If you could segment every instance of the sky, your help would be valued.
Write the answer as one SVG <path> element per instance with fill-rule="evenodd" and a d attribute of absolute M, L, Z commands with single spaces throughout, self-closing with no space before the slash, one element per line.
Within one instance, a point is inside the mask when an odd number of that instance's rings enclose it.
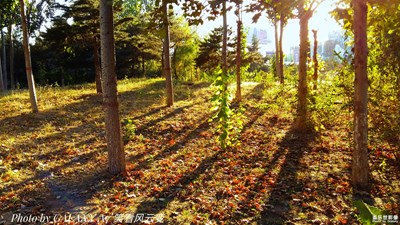
<path fill-rule="evenodd" d="M 329 34 L 336 31 L 341 32 L 342 29 L 330 15 L 329 12 L 335 9 L 334 0 L 326 0 L 320 4 L 313 16 L 309 22 L 309 32 L 310 30 L 309 38 L 312 39 L 312 35 L 311 30 L 314 29 L 318 30 L 318 41 L 322 43 L 327 40 Z M 263 54 L 266 51 L 275 51 L 274 38 L 274 30 L 270 21 L 268 21 L 265 15 L 261 16 L 259 20 L 256 24 L 252 23 L 252 13 L 243 13 L 243 23 L 245 28 L 249 28 L 250 36 L 254 28 L 266 30 L 267 32 L 267 37 L 270 43 L 266 45 L 262 45 L 260 50 Z M 283 36 L 283 49 L 285 53 L 289 53 L 291 47 L 299 45 L 299 20 L 297 19 L 290 20 L 285 28 Z M 222 18 L 218 18 L 216 21 L 207 21 L 201 26 L 197 27 L 197 30 L 200 36 L 204 37 L 214 28 L 222 25 Z M 228 24 L 235 29 L 236 27 L 236 16 L 229 12 L 228 17 Z"/>

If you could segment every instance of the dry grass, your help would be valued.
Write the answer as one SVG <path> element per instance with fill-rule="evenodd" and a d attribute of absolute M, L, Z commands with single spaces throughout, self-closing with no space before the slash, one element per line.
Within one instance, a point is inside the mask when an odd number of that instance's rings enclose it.
<path fill-rule="evenodd" d="M 164 224 L 350 224 L 356 223 L 352 201 L 354 196 L 349 181 L 349 168 L 351 157 L 346 124 L 337 124 L 317 133 L 300 134 L 292 131 L 295 90 L 293 85 L 282 90 L 274 84 L 263 85 L 255 83 L 244 85 L 244 99 L 245 115 L 244 128 L 240 136 L 240 145 L 221 151 L 216 141 L 213 126 L 208 121 L 211 116 L 210 104 L 211 89 L 207 83 L 177 83 L 175 87 L 176 105 L 171 108 L 164 107 L 164 82 L 160 79 L 135 79 L 119 81 L 119 89 L 127 165 L 127 175 L 120 177 L 110 177 L 107 173 L 107 158 L 101 97 L 95 94 L 93 84 L 62 88 L 42 88 L 38 90 L 40 113 L 31 115 L 27 91 L 20 91 L 0 96 L 0 172 L 1 184 L 0 209 L 7 217 L 13 212 L 54 214 L 58 212 L 87 212 L 97 216 L 108 215 L 115 219 L 116 213 L 146 213 L 162 216 Z M 390 154 L 392 149 L 385 144 L 373 147 L 380 150 L 371 152 L 373 178 L 370 196 L 377 206 L 395 213 L 399 210 L 399 166 Z M 385 168 L 378 166 L 383 160 L 387 163 Z M 341 114 L 343 121 L 349 119 L 347 114 Z"/>

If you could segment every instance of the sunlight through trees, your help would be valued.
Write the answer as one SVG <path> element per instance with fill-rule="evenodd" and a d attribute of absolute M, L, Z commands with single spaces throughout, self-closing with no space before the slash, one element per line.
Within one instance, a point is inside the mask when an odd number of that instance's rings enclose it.
<path fill-rule="evenodd" d="M 390 224 L 399 223 L 400 175 L 400 1 L 334 0 L 262 0 L 243 1 L 239 0 L 71 0 L 67 1 L 43 0 L 1 0 L 0 5 L 1 50 L 0 63 L 0 219 L 0 224 L 28 223 L 32 220 L 41 223 L 84 223 L 235 224 Z M 328 15 L 336 21 L 341 30 L 322 28 L 329 26 Z M 333 3 L 327 15 L 321 16 L 321 12 L 327 12 L 328 3 Z M 70 215 L 68 220 L 57 215 Z"/>

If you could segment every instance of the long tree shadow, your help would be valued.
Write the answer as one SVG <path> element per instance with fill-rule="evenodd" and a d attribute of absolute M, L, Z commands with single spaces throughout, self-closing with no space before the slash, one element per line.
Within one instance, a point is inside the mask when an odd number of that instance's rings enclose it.
<path fill-rule="evenodd" d="M 46 123 L 51 123 L 56 129 L 52 132 L 39 137 L 35 136 L 25 142 L 14 143 L 10 151 L 23 151 L 32 155 L 23 161 L 12 162 L 9 166 L 13 169 L 31 169 L 32 175 L 22 181 L 6 184 L 2 193 L 8 193 L 5 191 L 21 190 L 24 196 L 35 195 L 33 191 L 26 189 L 27 184 L 37 184 L 42 182 L 49 195 L 47 201 L 52 202 L 48 207 L 56 207 L 66 205 L 66 207 L 59 207 L 69 211 L 77 206 L 81 206 L 96 193 L 108 187 L 111 181 L 106 170 L 106 163 L 97 164 L 95 169 L 85 166 L 96 161 L 98 156 L 105 152 L 104 145 L 98 144 L 104 137 L 104 132 L 98 132 L 98 126 L 102 117 L 98 117 L 101 112 L 101 96 L 93 94 L 74 96 L 74 102 L 65 104 L 59 108 L 52 109 L 35 114 L 26 114 L 10 117 L 6 117 L 0 120 L 0 126 L 14 128 L 8 130 L 7 134 L 13 137 L 41 131 Z M 150 85 L 121 94 L 122 101 L 129 98 L 133 95 L 145 94 L 159 87 L 161 82 L 154 82 Z M 75 170 L 75 168 L 82 168 L 73 173 L 66 175 L 58 174 L 65 170 Z M 26 210 L 33 206 L 37 201 L 25 203 Z M 60 161 L 53 166 L 47 165 L 48 161 Z M 39 146 L 45 146 L 50 151 L 42 152 Z M 160 106 L 160 110 L 156 110 L 150 113 L 155 114 L 164 108 Z M 77 140 L 74 144 L 70 145 L 73 138 Z M 80 150 L 87 147 L 88 149 L 78 154 Z M 78 126 L 74 121 L 83 121 Z M 153 104 L 155 100 L 148 97 L 152 101 L 148 104 Z M 71 152 L 68 152 L 70 146 L 74 148 Z M 92 131 L 95 136 L 88 136 Z M 151 105 L 141 105 L 145 108 Z M 161 116 L 158 121 L 165 119 Z M 75 119 L 75 113 L 79 114 Z M 90 113 L 98 115 L 94 117 Z M 178 115 L 173 113 L 169 116 Z M 101 166 L 105 168 L 99 170 Z M 84 192 L 83 196 L 80 192 Z"/>
<path fill-rule="evenodd" d="M 264 96 L 265 85 L 263 83 L 259 83 L 261 84 L 258 84 L 253 88 L 252 89 L 245 97 L 247 99 L 257 100 L 257 101 L 261 100 Z"/>
<path fill-rule="evenodd" d="M 158 123 L 166 120 L 184 112 L 184 110 L 194 106 L 194 104 L 190 105 L 187 105 L 176 108 L 172 111 L 161 117 L 159 117 L 144 124 L 143 124 L 135 130 L 135 133 L 139 135 L 140 134 L 144 134 L 150 127 L 154 126 Z"/>
<path fill-rule="evenodd" d="M 293 200 L 292 195 L 304 191 L 304 184 L 297 177 L 297 172 L 302 169 L 301 160 L 308 146 L 315 138 L 315 133 L 302 133 L 296 132 L 293 128 L 289 132 L 287 132 L 283 139 L 279 144 L 279 150 L 274 155 L 270 165 L 266 169 L 266 174 L 272 169 L 277 166 L 279 158 L 283 160 L 283 163 L 279 172 L 278 177 L 261 213 L 261 217 L 257 224 L 284 224 L 292 215 L 290 215 L 291 205 L 296 204 Z"/>
<path fill-rule="evenodd" d="M 15 190 L 22 190 L 23 194 L 21 197 L 26 198 L 29 196 L 34 197 L 34 199 L 24 200 L 24 207 L 18 211 L 26 214 L 35 213 L 39 210 L 47 215 L 53 215 L 59 212 L 80 213 L 86 209 L 83 208 L 92 206 L 87 201 L 93 197 L 97 193 L 112 186 L 113 181 L 107 170 L 106 166 L 99 170 L 99 168 L 93 169 L 89 169 L 85 168 L 87 164 L 95 159 L 99 151 L 90 152 L 83 154 L 68 161 L 61 165 L 51 168 L 43 170 L 38 170 L 34 176 L 19 183 L 17 183 L 6 189 Z M 68 168 L 79 165 L 81 166 L 81 170 L 69 175 L 63 174 L 62 169 Z M 11 212 L 17 209 L 10 208 L 2 213 L 7 222 L 11 219 Z M 28 188 L 41 182 L 40 190 Z"/>
<path fill-rule="evenodd" d="M 68 118 L 72 118 L 75 112 L 87 112 L 89 116 L 91 112 L 100 113 L 102 109 L 102 96 L 94 93 L 92 94 L 85 94 L 72 97 L 73 102 L 65 104 L 62 107 L 45 110 L 35 114 L 27 113 L 0 119 L 0 131 L 4 130 L 8 134 L 16 136 L 30 132 L 34 132 L 42 130 L 45 124 L 49 123 L 53 123 L 54 126 L 60 127 L 68 125 L 69 121 Z M 139 110 L 147 108 L 159 103 L 164 93 L 164 81 L 158 80 L 142 86 L 142 87 L 131 90 L 124 91 L 119 93 L 120 103 L 122 114 L 130 112 L 134 109 Z M 207 83 L 201 83 L 186 87 L 184 84 L 182 88 L 179 84 L 176 88 L 176 95 L 179 96 L 178 101 L 183 101 L 189 99 L 195 91 L 196 91 L 207 86 Z M 151 111 L 135 117 L 135 119 L 139 119 L 149 115 L 155 114 L 167 107 L 159 107 Z M 68 87 L 64 90 L 75 89 L 72 87 Z"/>
<path fill-rule="evenodd" d="M 13 125 L 17 128 L 11 131 L 8 135 L 16 136 L 39 131 L 43 128 L 45 123 L 52 123 L 58 130 L 47 135 L 32 139 L 26 143 L 14 144 L 13 148 L 20 151 L 24 148 L 26 152 L 33 153 L 33 157 L 22 163 L 16 163 L 12 165 L 22 169 L 38 162 L 45 165 L 48 160 L 54 161 L 64 159 L 52 167 L 48 167 L 39 170 L 32 167 L 32 176 L 17 183 L 12 183 L 6 186 L 5 194 L 7 190 L 20 190 L 23 196 L 33 195 L 27 187 L 32 184 L 43 183 L 49 197 L 43 201 L 48 201 L 50 209 L 66 205 L 63 210 L 68 211 L 75 210 L 77 206 L 82 206 L 97 193 L 112 186 L 112 179 L 108 174 L 105 162 L 98 164 L 93 168 L 86 166 L 91 162 L 95 161 L 99 155 L 105 152 L 104 145 L 99 146 L 99 142 L 104 136 L 104 132 L 98 132 L 98 124 L 102 117 L 86 117 L 84 113 L 100 115 L 102 106 L 101 95 L 90 94 L 76 97 L 73 103 L 68 103 L 57 109 L 52 109 L 35 114 L 24 114 L 12 117 L 6 117 L 0 120 L 0 125 L 5 127 Z M 127 111 L 138 111 L 158 103 L 158 89 L 163 82 L 154 82 L 147 86 L 137 89 L 120 93 L 120 99 Z M 151 121 L 143 127 L 138 130 L 144 132 L 147 128 L 171 117 L 178 115 L 192 105 L 180 107 L 164 116 L 157 116 L 165 107 L 159 107 L 136 117 L 138 119 L 155 114 L 157 119 Z M 83 154 L 67 153 L 68 147 L 61 140 L 67 138 L 72 134 L 76 134 L 77 141 L 72 147 L 79 148 L 85 146 L 93 146 Z M 178 142 L 153 159 L 159 159 L 181 148 Z M 182 144 L 192 139 L 208 126 L 205 122 L 197 128 L 197 132 L 189 133 L 186 140 L 180 143 Z M 37 152 L 39 144 L 47 146 L 51 151 L 42 153 Z M 128 103 L 135 99 L 142 108 L 138 109 Z M 65 169 L 75 171 L 67 175 L 57 174 Z M 101 136 L 93 138 L 87 136 L 91 131 L 96 131 L 96 135 Z M 74 120 L 82 120 L 82 124 L 71 126 Z M 190 97 L 190 93 L 186 95 L 182 95 L 180 99 L 184 100 Z M 32 207 L 35 201 L 27 205 L 26 210 Z M 203 86 L 192 86 L 192 91 Z M 73 118 L 75 113 L 81 113 L 77 118 Z M 136 98 L 141 96 L 148 99 L 141 100 Z M 68 176 L 67 182 L 63 179 Z M 74 170 L 79 167 L 81 171 Z"/>
<path fill-rule="evenodd" d="M 144 212 L 152 214 L 156 214 L 167 208 L 168 204 L 175 200 L 186 201 L 186 196 L 181 195 L 188 186 L 201 176 L 212 167 L 217 162 L 223 159 L 224 155 L 223 153 L 230 150 L 228 149 L 226 150 L 221 150 L 217 151 L 211 155 L 202 160 L 198 166 L 194 170 L 182 177 L 177 181 L 173 184 L 165 188 L 152 197 L 152 200 L 148 200 L 140 203 L 136 209 L 136 213 L 142 213 Z M 210 123 L 206 121 L 201 124 L 201 125 L 187 135 L 185 139 L 165 150 L 153 158 L 158 160 L 162 159 L 168 155 L 175 152 L 184 147 L 186 143 L 195 138 L 202 132 L 210 128 Z M 247 129 L 248 127 L 252 126 L 263 113 L 259 111 L 248 120 L 244 127 Z M 135 167 L 137 169 L 145 168 L 151 163 L 147 161 Z M 203 180 L 209 180 L 212 178 L 213 174 L 208 171 Z"/>
<path fill-rule="evenodd" d="M 205 120 L 205 122 L 201 123 L 198 127 L 186 134 L 182 140 L 178 141 L 169 147 L 166 148 L 154 156 L 143 161 L 133 168 L 132 167 L 132 171 L 145 169 L 149 167 L 151 163 L 162 159 L 167 156 L 175 153 L 181 149 L 189 142 L 200 135 L 200 133 L 210 128 L 210 125 L 206 118 L 208 117 L 206 116 L 199 121 Z M 129 157 L 127 161 L 137 161 L 145 155 L 142 155 L 138 156 Z M 178 135 L 182 135 L 182 132 L 181 134 Z"/>
<path fill-rule="evenodd" d="M 169 186 L 162 191 L 153 196 L 154 200 L 150 200 L 141 202 L 136 209 L 136 213 L 141 213 L 145 212 L 151 214 L 156 214 L 160 212 L 168 206 L 168 204 L 179 197 L 181 192 L 185 189 L 201 175 L 205 173 L 213 164 L 222 158 L 222 150 L 221 150 L 206 158 L 197 166 L 197 168 L 192 171 L 181 178 L 175 183 Z M 207 177 L 211 177 L 213 174 L 207 174 Z M 183 200 L 186 196 L 182 196 Z"/>

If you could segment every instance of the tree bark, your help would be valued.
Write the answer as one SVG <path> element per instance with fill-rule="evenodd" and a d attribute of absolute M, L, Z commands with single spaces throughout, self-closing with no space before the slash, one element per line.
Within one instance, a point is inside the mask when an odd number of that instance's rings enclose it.
<path fill-rule="evenodd" d="M 280 24 L 279 41 L 279 73 L 280 83 L 283 84 L 284 84 L 284 75 L 283 58 L 283 49 L 282 45 L 283 39 L 283 35 L 284 23 L 283 19 L 280 19 Z"/>
<path fill-rule="evenodd" d="M 3 84 L 4 90 L 7 90 L 8 88 L 8 84 L 7 67 L 7 63 L 6 56 L 7 58 L 6 51 L 6 43 L 4 35 L 3 29 L 1 29 L 2 47 L 2 51 L 3 55 L 2 62 L 3 76 L 4 80 Z"/>
<path fill-rule="evenodd" d="M 398 71 L 397 74 L 397 79 L 398 93 L 398 99 L 399 101 L 398 102 L 400 103 L 400 71 Z"/>
<path fill-rule="evenodd" d="M 223 30 L 222 51 L 221 56 L 222 54 L 222 68 L 223 76 L 227 76 L 227 68 L 228 70 L 227 62 L 227 14 L 226 1 L 224 0 L 222 4 L 223 4 L 222 8 L 223 18 Z"/>
<path fill-rule="evenodd" d="M 142 77 L 146 77 L 145 62 L 144 57 L 142 57 L 141 65 L 142 67 Z"/>
<path fill-rule="evenodd" d="M 367 40 L 367 5 L 366 0 L 353 0 L 354 14 L 354 21 L 353 25 L 354 29 L 354 38 L 355 42 L 354 47 L 355 58 L 354 58 L 355 76 L 354 111 L 354 143 L 352 169 L 352 179 L 353 187 L 357 189 L 366 190 L 368 187 L 369 172 L 368 155 L 368 124 L 367 115 L 368 89 L 367 66 L 367 57 L 368 53 Z"/>
<path fill-rule="evenodd" d="M 100 16 L 101 48 L 101 52 L 102 70 L 104 86 L 103 95 L 103 100 L 105 112 L 106 135 L 107 141 L 108 156 L 109 172 L 114 175 L 125 171 L 125 156 L 123 147 L 121 127 L 119 111 L 119 106 L 117 90 L 116 68 L 115 55 L 114 26 L 113 23 L 113 0 L 101 0 L 100 5 Z"/>
<path fill-rule="evenodd" d="M 165 32 L 165 37 L 164 44 L 163 49 L 164 47 L 164 75 L 166 79 L 166 86 L 167 102 L 167 106 L 173 106 L 174 102 L 173 90 L 172 77 L 171 72 L 170 51 L 169 52 L 170 38 L 169 22 L 168 15 L 168 5 L 166 1 L 164 0 L 163 3 L 163 20 Z"/>
<path fill-rule="evenodd" d="M 317 30 L 312 30 L 313 34 L 314 41 L 313 56 L 314 71 L 313 76 L 313 90 L 317 90 L 318 74 L 318 68 L 319 68 L 317 55 L 318 53 L 318 45 L 317 34 Z"/>
<path fill-rule="evenodd" d="M 172 62 L 173 74 L 174 72 L 175 79 L 179 80 L 178 77 L 177 73 L 176 60 L 177 49 L 178 47 L 176 46 L 173 51 Z"/>
<path fill-rule="evenodd" d="M 296 129 L 300 131 L 305 131 L 307 127 L 306 128 L 307 114 L 307 97 L 308 93 L 307 86 L 307 58 L 309 50 L 308 31 L 308 24 L 310 17 L 311 19 L 312 12 L 308 10 L 303 9 L 300 15 L 300 38 L 299 61 L 299 72 L 298 95 L 298 103 L 296 123 Z"/>
<path fill-rule="evenodd" d="M 241 57 L 242 46 L 241 42 L 242 36 L 242 21 L 239 19 L 238 18 L 237 25 L 237 40 L 236 59 L 236 81 L 237 85 L 236 92 L 236 101 L 240 102 L 242 100 L 241 95 Z"/>
<path fill-rule="evenodd" d="M 10 83 L 12 91 L 14 88 L 15 90 L 15 85 L 14 68 L 14 51 L 13 34 L 13 25 L 9 25 L 8 29 L 9 39 L 9 58 L 10 76 Z"/>
<path fill-rule="evenodd" d="M 102 83 L 101 68 L 99 56 L 99 47 L 97 42 L 97 38 L 94 39 L 93 48 L 93 55 L 95 71 L 95 78 L 96 90 L 97 94 L 101 94 L 103 89 L 102 87 Z"/>
<path fill-rule="evenodd" d="M 21 20 L 22 20 L 23 40 L 24 55 L 25 61 L 26 76 L 27 76 L 30 99 L 32 110 L 33 113 L 37 113 L 38 111 L 37 99 L 36 94 L 34 78 L 32 71 L 31 60 L 31 56 L 29 46 L 29 41 L 26 18 L 25 15 L 25 11 L 24 0 L 20 0 Z"/>
<path fill-rule="evenodd" d="M 3 76 L 3 71 L 1 67 L 2 63 L 1 65 L 1 56 L 0 58 L 0 92 L 3 92 L 4 91 Z"/>
<path fill-rule="evenodd" d="M 280 74 L 279 59 L 279 52 L 280 54 L 279 47 L 279 42 L 278 25 L 278 21 L 279 20 L 275 19 L 274 24 L 275 42 L 275 69 L 276 75 L 279 79 Z"/>

